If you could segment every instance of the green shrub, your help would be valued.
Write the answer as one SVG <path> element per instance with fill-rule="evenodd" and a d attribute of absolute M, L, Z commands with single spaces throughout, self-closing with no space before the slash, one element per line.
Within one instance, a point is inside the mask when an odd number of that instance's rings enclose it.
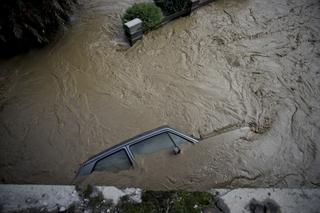
<path fill-rule="evenodd" d="M 122 19 L 124 23 L 131 20 L 135 18 L 140 18 L 143 22 L 143 26 L 145 31 L 149 31 L 153 29 L 156 25 L 160 23 L 163 17 L 161 9 L 154 4 L 152 3 L 136 3 L 127 9 Z"/>
<path fill-rule="evenodd" d="M 154 0 L 155 4 L 161 8 L 164 13 L 168 15 L 174 13 L 178 12 L 182 10 L 186 9 L 190 1 L 191 0 Z"/>
<path fill-rule="evenodd" d="M 127 197 L 123 197 L 118 204 L 118 212 L 142 213 L 147 212 L 158 212 L 181 213 L 199 213 L 204 212 L 204 209 L 208 207 L 213 205 L 215 201 L 215 197 L 211 194 L 207 192 L 198 192 L 176 191 L 145 191 L 142 195 L 142 202 L 138 203 L 130 202 Z"/>

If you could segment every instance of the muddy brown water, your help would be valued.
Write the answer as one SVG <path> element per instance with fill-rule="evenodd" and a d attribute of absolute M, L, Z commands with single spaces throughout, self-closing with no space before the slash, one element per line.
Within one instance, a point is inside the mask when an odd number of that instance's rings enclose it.
<path fill-rule="evenodd" d="M 88 1 L 83 0 L 70 28 L 55 42 L 47 47 L 0 63 L 1 76 L 0 121 L 0 180 L 4 183 L 36 183 L 67 184 L 71 182 L 80 163 L 102 150 L 144 131 L 166 124 L 198 137 L 209 135 L 224 127 L 238 124 L 248 129 L 247 133 L 239 135 L 233 131 L 208 138 L 199 146 L 186 149 L 184 153 L 195 153 L 188 156 L 188 164 L 175 160 L 177 169 L 172 172 L 164 166 L 159 166 L 159 170 L 167 174 L 160 177 L 142 169 L 136 171 L 145 177 L 144 181 L 123 175 L 124 179 L 118 183 L 124 186 L 144 184 L 145 187 L 161 189 L 189 187 L 195 189 L 218 186 L 236 187 L 240 186 L 315 187 L 320 185 L 320 6 L 319 0 L 268 0 L 219 0 L 194 12 L 190 17 L 184 17 L 146 35 L 143 40 L 130 49 L 123 36 L 120 17 L 123 12 L 133 1 L 98 0 Z M 107 179 L 96 178 L 97 183 L 108 185 Z"/>

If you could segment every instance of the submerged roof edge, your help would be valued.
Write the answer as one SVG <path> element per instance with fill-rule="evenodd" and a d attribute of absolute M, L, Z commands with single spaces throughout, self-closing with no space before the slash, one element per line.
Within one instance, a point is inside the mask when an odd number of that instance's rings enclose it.
<path fill-rule="evenodd" d="M 144 132 L 133 137 L 125 140 L 118 144 L 106 149 L 91 157 L 89 159 L 82 163 L 79 169 L 84 166 L 102 157 L 104 157 L 110 153 L 111 154 L 110 152 L 114 152 L 117 151 L 125 146 L 133 144 L 142 140 L 144 140 L 156 135 L 167 132 L 170 132 L 176 134 L 181 137 L 193 143 L 198 143 L 198 140 L 179 131 L 166 125 L 153 129 L 145 132 Z M 131 142 L 128 144 L 126 143 Z"/>

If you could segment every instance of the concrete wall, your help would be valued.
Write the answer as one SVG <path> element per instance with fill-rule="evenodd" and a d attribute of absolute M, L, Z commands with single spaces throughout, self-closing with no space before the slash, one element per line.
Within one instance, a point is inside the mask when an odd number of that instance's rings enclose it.
<path fill-rule="evenodd" d="M 242 188 L 240 189 L 212 189 L 208 191 L 219 197 L 217 204 L 224 212 L 240 213 L 251 212 L 261 212 L 260 210 L 271 212 L 293 213 L 297 212 L 302 213 L 320 213 L 320 188 L 308 189 L 287 189 L 264 188 L 250 189 Z M 79 204 L 83 203 L 74 186 L 52 185 L 0 185 L 0 212 L 20 211 L 24 209 L 36 208 L 51 211 L 59 211 L 63 212 L 73 204 Z M 135 188 L 129 188 L 122 190 L 114 187 L 100 186 L 95 188 L 103 195 L 104 199 L 108 200 L 116 204 L 122 196 L 127 195 L 135 202 L 141 202 L 141 196 L 142 190 Z"/>

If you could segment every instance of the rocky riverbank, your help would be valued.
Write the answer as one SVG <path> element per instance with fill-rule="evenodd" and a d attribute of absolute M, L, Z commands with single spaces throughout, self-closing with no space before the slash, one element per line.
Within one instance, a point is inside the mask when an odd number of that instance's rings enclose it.
<path fill-rule="evenodd" d="M 76 212 L 110 212 L 114 213 L 119 212 L 189 212 L 223 213 L 238 212 L 249 213 L 268 212 L 272 213 L 287 212 L 285 213 L 295 212 L 306 213 L 317 212 L 320 207 L 320 189 L 301 189 L 289 188 L 279 189 L 275 188 L 237 189 L 212 189 L 205 192 L 169 191 L 147 191 L 137 188 L 131 188 L 121 189 L 110 186 L 106 186 L 88 187 L 82 190 L 69 185 L 0 185 L 0 211 L 3 212 Z"/>

